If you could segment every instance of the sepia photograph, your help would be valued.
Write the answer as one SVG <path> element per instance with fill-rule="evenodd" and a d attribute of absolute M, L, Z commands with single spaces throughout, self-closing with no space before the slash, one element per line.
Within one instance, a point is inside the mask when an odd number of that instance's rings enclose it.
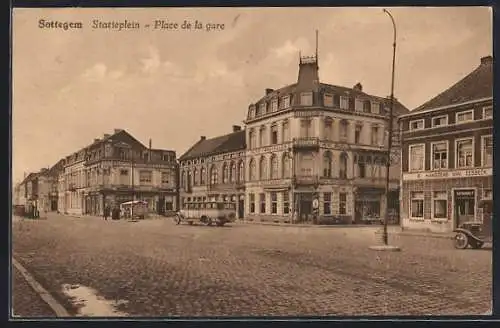
<path fill-rule="evenodd" d="M 493 126 L 493 19 L 491 7 L 372 7 L 12 8 L 11 36 L 12 142 L 10 320 L 134 318 L 330 318 L 380 316 L 492 316 Z"/>

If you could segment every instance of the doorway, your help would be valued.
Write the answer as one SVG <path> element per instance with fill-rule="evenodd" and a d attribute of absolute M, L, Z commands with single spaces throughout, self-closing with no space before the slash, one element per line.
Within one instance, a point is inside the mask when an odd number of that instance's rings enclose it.
<path fill-rule="evenodd" d="M 157 206 L 156 206 L 158 214 L 160 215 L 164 215 L 165 213 L 165 198 L 161 196 L 157 202 Z"/>
<path fill-rule="evenodd" d="M 456 190 L 454 193 L 454 202 L 455 222 L 455 226 L 458 227 L 465 222 L 474 221 L 475 219 L 476 206 L 475 201 L 475 190 Z"/>
<path fill-rule="evenodd" d="M 297 195 L 299 199 L 299 206 L 298 210 L 299 218 L 300 221 L 307 221 L 311 219 L 312 219 L 313 209 L 312 203 L 313 201 L 313 197 L 312 193 L 302 193 Z"/>
<path fill-rule="evenodd" d="M 238 217 L 239 219 L 243 219 L 244 217 L 244 201 L 243 199 L 239 199 L 238 202 Z"/>

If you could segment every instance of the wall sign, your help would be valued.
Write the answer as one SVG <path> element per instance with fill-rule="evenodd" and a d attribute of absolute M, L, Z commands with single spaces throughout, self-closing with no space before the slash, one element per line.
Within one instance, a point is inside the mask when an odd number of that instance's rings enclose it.
<path fill-rule="evenodd" d="M 442 179 L 462 178 L 471 177 L 483 177 L 492 176 L 493 172 L 492 168 L 478 168 L 474 169 L 457 170 L 439 171 L 433 171 L 417 173 L 403 173 L 403 180 L 406 181 L 418 180 L 427 179 L 427 180 Z"/>

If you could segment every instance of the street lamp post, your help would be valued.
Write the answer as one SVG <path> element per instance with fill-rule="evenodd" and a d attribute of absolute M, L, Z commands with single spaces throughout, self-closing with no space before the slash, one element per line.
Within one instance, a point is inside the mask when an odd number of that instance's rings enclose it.
<path fill-rule="evenodd" d="M 392 67 L 391 88 L 390 103 L 389 116 L 387 126 L 388 141 L 387 148 L 386 175 L 385 189 L 386 203 L 386 207 L 384 219 L 383 232 L 383 239 L 384 245 L 388 245 L 388 233 L 387 229 L 389 214 L 388 208 L 389 204 L 390 177 L 391 155 L 392 148 L 393 126 L 394 93 L 395 67 L 396 43 L 396 25 L 393 17 L 389 11 L 383 8 L 383 12 L 387 14 L 391 20 L 393 27 L 393 46 Z"/>
<path fill-rule="evenodd" d="M 291 163 L 292 161 L 291 170 L 291 192 L 292 214 L 291 223 L 293 224 L 295 220 L 296 209 L 295 192 L 294 193 L 295 187 L 295 157 L 294 153 L 293 146 L 288 149 L 290 155 Z"/>

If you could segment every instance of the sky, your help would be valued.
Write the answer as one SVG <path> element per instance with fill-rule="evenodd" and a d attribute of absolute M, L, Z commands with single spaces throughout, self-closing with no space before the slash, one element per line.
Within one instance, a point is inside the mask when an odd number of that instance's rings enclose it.
<path fill-rule="evenodd" d="M 309 8 L 225 8 L 33 9 L 15 9 L 13 13 L 12 40 L 12 122 L 13 126 L 12 163 L 13 183 L 22 180 L 24 173 L 35 172 L 84 147 L 116 128 L 125 129 L 147 146 L 151 138 L 153 148 L 173 149 L 180 156 L 203 135 L 209 138 L 231 132 L 232 125 L 243 125 L 249 105 L 263 96 L 266 88 L 276 89 L 296 82 L 299 55 L 313 55 L 315 50 L 315 30 L 319 31 L 319 73 L 321 82 L 350 87 L 360 81 L 365 92 L 379 96 L 390 95 L 393 30 L 391 21 L 381 8 Z M 397 28 L 395 97 L 411 110 L 449 87 L 477 67 L 482 56 L 492 55 L 492 15 L 488 7 L 409 8 L 389 8 L 395 20 Z M 94 19 L 102 21 L 137 21 L 141 27 L 122 31 L 91 28 Z M 155 20 L 178 23 L 200 21 L 202 29 L 181 30 L 153 29 Z M 39 29 L 39 19 L 63 22 L 83 22 L 83 29 Z M 207 31 L 206 24 L 225 24 L 223 29 Z"/>

